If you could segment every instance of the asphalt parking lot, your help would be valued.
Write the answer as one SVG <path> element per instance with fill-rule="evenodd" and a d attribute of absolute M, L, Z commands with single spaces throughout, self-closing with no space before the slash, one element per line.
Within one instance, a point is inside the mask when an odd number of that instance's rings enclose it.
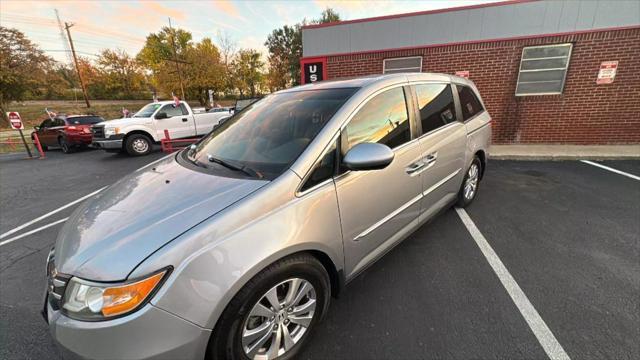
<path fill-rule="evenodd" d="M 571 359 L 638 359 L 640 353 L 640 181 L 583 162 L 491 161 L 476 200 L 466 211 L 509 273 Z M 348 285 L 341 297 L 333 301 L 327 318 L 319 327 L 300 358 L 307 359 L 546 359 L 548 355 L 508 291 L 456 211 L 452 208 L 424 226 Z M 24 160 L 16 156 L 0 157 L 0 224 L 4 233 L 114 182 L 124 175 L 163 155 L 158 153 L 141 159 L 89 150 L 67 156 L 52 150 L 46 160 Z M 44 283 L 44 261 L 61 225 L 54 225 L 0 246 L 0 359 L 53 359 L 59 357 L 40 313 Z M 14 233 L 0 241 L 17 237 L 68 216 L 76 204 Z M 601 164 L 632 174 L 640 175 L 640 161 L 608 161 Z"/>

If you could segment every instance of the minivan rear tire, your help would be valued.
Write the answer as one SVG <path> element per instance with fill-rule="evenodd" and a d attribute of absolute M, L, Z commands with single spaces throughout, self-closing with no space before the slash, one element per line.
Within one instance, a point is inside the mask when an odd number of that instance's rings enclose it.
<path fill-rule="evenodd" d="M 459 191 L 456 206 L 463 208 L 469 205 L 473 202 L 477 195 L 479 188 L 482 171 L 482 163 L 478 156 L 475 156 L 474 159 L 467 170 L 466 170 L 464 178 Z M 471 196 L 466 196 L 466 187 L 469 182 L 473 182 L 474 180 L 469 179 L 474 176 L 473 171 L 475 174 L 475 183 L 473 192 Z M 475 168 L 475 171 L 471 170 Z"/>
<path fill-rule="evenodd" d="M 288 279 L 295 278 L 306 280 L 314 287 L 316 299 L 316 308 L 309 326 L 293 347 L 276 359 L 281 360 L 294 359 L 300 351 L 318 323 L 325 315 L 329 306 L 331 286 L 329 276 L 321 262 L 309 254 L 299 253 L 282 259 L 270 265 L 255 276 L 240 290 L 230 302 L 219 319 L 212 333 L 208 346 L 206 359 L 249 360 L 242 346 L 242 335 L 251 311 L 254 307 L 270 289 Z"/>

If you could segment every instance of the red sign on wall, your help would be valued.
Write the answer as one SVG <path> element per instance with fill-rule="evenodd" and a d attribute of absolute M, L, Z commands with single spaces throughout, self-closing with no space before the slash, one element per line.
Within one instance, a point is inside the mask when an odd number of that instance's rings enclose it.
<path fill-rule="evenodd" d="M 455 74 L 457 76 L 465 78 L 469 78 L 470 73 L 468 72 L 470 71 L 456 71 Z"/>
<path fill-rule="evenodd" d="M 605 61 L 607 62 L 602 62 L 599 70 L 596 83 L 599 84 L 608 84 L 613 83 L 617 72 L 618 61 Z"/>

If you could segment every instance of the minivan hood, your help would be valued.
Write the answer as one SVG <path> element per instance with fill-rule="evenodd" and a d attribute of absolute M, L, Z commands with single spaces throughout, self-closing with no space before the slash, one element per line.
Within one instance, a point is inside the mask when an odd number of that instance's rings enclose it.
<path fill-rule="evenodd" d="M 170 156 L 130 174 L 83 204 L 72 214 L 58 235 L 55 250 L 55 265 L 58 272 L 96 281 L 116 281 L 125 280 L 130 272 L 149 255 L 174 238 L 265 185 L 267 181 L 224 177 L 207 174 L 188 169 L 177 163 L 174 156 Z"/>

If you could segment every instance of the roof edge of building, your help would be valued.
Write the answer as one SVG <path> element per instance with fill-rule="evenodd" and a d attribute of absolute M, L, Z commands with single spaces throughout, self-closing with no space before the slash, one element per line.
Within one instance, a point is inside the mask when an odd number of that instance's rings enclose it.
<path fill-rule="evenodd" d="M 536 2 L 542 0 L 508 0 L 504 1 L 500 1 L 496 2 L 470 5 L 437 9 L 413 12 L 387 15 L 349 20 L 337 21 L 320 24 L 310 24 L 302 26 L 303 30 L 327 27 L 364 22 L 372 22 L 391 19 L 416 16 L 440 13 L 452 12 L 466 10 L 491 7 L 510 5 L 521 3 Z"/>
<path fill-rule="evenodd" d="M 376 53 L 408 50 L 441 47 L 461 45 L 508 41 L 531 39 L 559 36 L 563 36 L 584 34 L 600 32 L 619 31 L 636 29 L 640 29 L 640 25 L 629 25 L 631 26 L 614 27 L 594 29 L 555 33 L 541 34 L 499 38 L 485 39 L 456 42 L 418 45 L 414 45 L 403 47 L 349 52 L 309 55 L 301 57 L 300 61 L 305 60 L 316 59 L 328 57 L 341 56 L 358 55 Z"/>

